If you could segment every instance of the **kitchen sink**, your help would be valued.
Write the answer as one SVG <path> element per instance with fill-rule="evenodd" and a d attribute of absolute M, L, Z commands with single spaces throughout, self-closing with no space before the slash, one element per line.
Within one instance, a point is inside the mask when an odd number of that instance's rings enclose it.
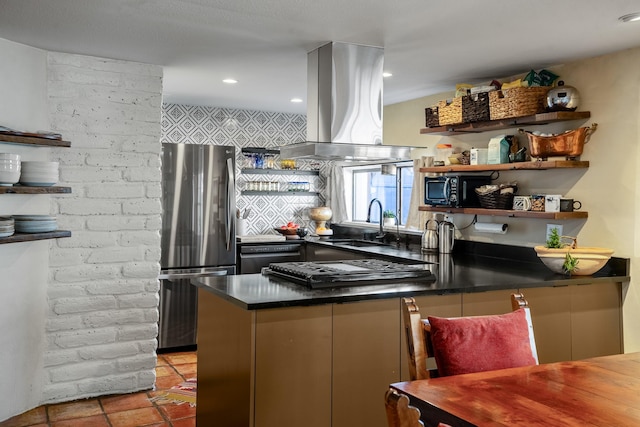
<path fill-rule="evenodd" d="M 389 246 L 389 244 L 374 241 L 355 239 L 340 239 L 330 241 L 335 245 L 340 246 L 363 247 L 372 247 Z"/>

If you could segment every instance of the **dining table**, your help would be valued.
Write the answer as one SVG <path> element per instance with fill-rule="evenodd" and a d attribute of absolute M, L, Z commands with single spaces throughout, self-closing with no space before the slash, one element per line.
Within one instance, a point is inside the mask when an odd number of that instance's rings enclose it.
<path fill-rule="evenodd" d="M 548 427 L 579 426 L 640 427 L 640 353 L 627 353 L 573 361 L 567 361 L 405 382 L 391 384 L 391 388 L 408 396 L 411 404 L 421 410 L 421 419 L 427 427 L 443 423 L 453 427 L 525 426 L 530 427 L 543 426 Z"/>

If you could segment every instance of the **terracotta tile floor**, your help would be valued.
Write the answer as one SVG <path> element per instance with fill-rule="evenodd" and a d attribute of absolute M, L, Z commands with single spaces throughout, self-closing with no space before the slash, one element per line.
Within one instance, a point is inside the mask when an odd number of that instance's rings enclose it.
<path fill-rule="evenodd" d="M 196 376 L 197 368 L 197 353 L 193 352 L 170 353 L 158 355 L 156 387 L 156 391 L 145 391 L 122 395 L 113 395 L 58 404 L 44 405 L 0 423 L 0 427 L 176 427 L 195 427 L 195 408 L 187 404 L 177 404 L 164 400 L 150 400 L 166 390 L 188 379 Z"/>

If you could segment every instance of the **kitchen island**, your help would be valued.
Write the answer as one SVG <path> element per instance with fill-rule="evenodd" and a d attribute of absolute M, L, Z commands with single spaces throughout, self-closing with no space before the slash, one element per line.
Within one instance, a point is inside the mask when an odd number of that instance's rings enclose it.
<path fill-rule="evenodd" d="M 414 296 L 424 315 L 452 316 L 503 313 L 510 310 L 509 294 L 522 289 L 530 304 L 541 363 L 590 357 L 622 352 L 621 304 L 623 287 L 629 282 L 627 260 L 614 259 L 596 276 L 566 278 L 552 273 L 537 260 L 528 258 L 505 258 L 480 256 L 477 248 L 434 259 L 429 255 L 385 247 L 348 251 L 355 257 L 388 257 L 409 262 L 438 262 L 426 265 L 434 274 L 436 281 L 392 283 L 324 289 L 313 289 L 281 279 L 258 274 L 194 279 L 199 288 L 198 373 L 198 394 L 197 417 L 199 425 L 252 426 L 260 427 L 291 426 L 386 426 L 383 397 L 388 384 L 408 379 L 406 349 L 401 320 L 401 297 Z M 312 248 L 327 249 L 330 243 L 313 243 Z"/>

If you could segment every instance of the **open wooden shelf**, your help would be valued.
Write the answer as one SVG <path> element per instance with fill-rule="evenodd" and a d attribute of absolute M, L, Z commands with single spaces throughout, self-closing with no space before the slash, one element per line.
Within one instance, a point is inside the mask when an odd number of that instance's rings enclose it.
<path fill-rule="evenodd" d="M 278 169 L 270 168 L 272 169 L 265 168 L 263 169 L 245 168 L 240 170 L 244 174 L 256 174 L 279 175 L 315 175 L 315 176 L 319 175 L 319 170 L 311 170 L 289 169 Z"/>
<path fill-rule="evenodd" d="M 586 111 L 582 112 L 562 111 L 557 112 L 541 113 L 535 115 L 504 119 L 471 123 L 466 123 L 426 128 L 420 130 L 420 134 L 435 134 L 452 135 L 466 133 L 476 133 L 510 128 L 531 125 L 540 125 L 562 121 L 586 119 L 590 118 L 590 112 Z"/>
<path fill-rule="evenodd" d="M 454 165 L 429 167 L 419 168 L 420 172 L 427 173 L 470 172 L 494 171 L 515 170 L 535 170 L 558 169 L 585 168 L 589 168 L 589 161 L 546 160 L 548 161 L 538 161 L 520 162 L 500 164 L 466 165 Z"/>
<path fill-rule="evenodd" d="M 46 186 L 0 186 L 0 194 L 66 194 L 71 193 L 71 187 Z"/>
<path fill-rule="evenodd" d="M 70 147 L 72 142 L 61 140 L 53 139 L 41 137 L 37 137 L 23 136 L 0 133 L 0 142 L 7 143 L 12 143 L 34 145 L 56 147 Z"/>
<path fill-rule="evenodd" d="M 242 190 L 241 193 L 243 195 L 265 195 L 296 196 L 317 196 L 321 193 L 316 192 L 294 191 L 260 191 L 246 190 Z"/>
<path fill-rule="evenodd" d="M 24 242 L 41 240 L 71 237 L 71 231 L 57 230 L 56 231 L 39 233 L 16 233 L 12 236 L 0 238 L 0 244 Z"/>
<path fill-rule="evenodd" d="M 588 218 L 588 212 L 584 211 L 562 212 L 548 212 L 530 211 L 508 210 L 495 209 L 473 208 L 457 208 L 445 207 L 419 206 L 419 211 L 436 212 L 458 214 L 484 215 L 489 216 L 498 216 L 522 218 L 534 218 L 559 220 L 566 219 L 584 219 Z"/>

